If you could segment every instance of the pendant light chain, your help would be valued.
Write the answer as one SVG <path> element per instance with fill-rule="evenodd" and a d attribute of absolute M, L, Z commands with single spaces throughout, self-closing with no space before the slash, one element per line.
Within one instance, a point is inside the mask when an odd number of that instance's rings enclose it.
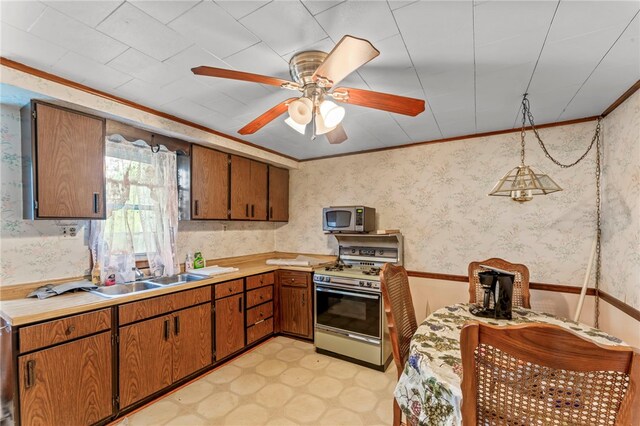
<path fill-rule="evenodd" d="M 600 311 L 599 296 L 599 292 L 601 273 L 601 144 L 600 137 L 602 116 L 598 117 L 597 123 L 594 135 L 589 146 L 583 154 L 575 162 L 568 164 L 564 164 L 552 157 L 541 138 L 535 125 L 533 116 L 530 110 L 530 105 L 526 93 L 522 100 L 523 120 L 523 126 L 521 134 L 522 138 L 521 144 L 522 148 L 521 159 L 524 165 L 524 139 L 525 117 L 526 117 L 537 140 L 546 157 L 561 168 L 569 168 L 574 166 L 581 162 L 588 154 L 595 144 L 596 150 L 596 168 L 595 170 L 596 180 L 596 262 L 595 281 L 594 285 L 595 289 L 595 319 L 594 324 L 597 329 L 599 326 L 599 317 Z"/>

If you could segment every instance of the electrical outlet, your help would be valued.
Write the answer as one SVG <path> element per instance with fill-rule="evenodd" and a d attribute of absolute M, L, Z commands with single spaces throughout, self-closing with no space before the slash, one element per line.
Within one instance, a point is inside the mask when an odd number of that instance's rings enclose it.
<path fill-rule="evenodd" d="M 62 236 L 66 238 L 74 238 L 76 237 L 78 232 L 78 228 L 75 226 L 65 226 L 61 227 L 62 232 Z"/>

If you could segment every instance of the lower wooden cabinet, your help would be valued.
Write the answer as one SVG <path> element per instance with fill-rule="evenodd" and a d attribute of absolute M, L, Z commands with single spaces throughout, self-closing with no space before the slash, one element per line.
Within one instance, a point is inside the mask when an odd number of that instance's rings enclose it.
<path fill-rule="evenodd" d="M 113 414 L 112 385 L 112 357 L 111 332 L 107 331 L 95 335 L 57 346 L 18 357 L 21 425 L 90 425 L 107 418 Z"/>
<path fill-rule="evenodd" d="M 120 363 L 119 375 L 120 407 L 126 407 L 209 365 L 212 361 L 210 304 L 206 303 L 159 317 L 120 327 L 120 344 L 119 349 Z"/>
<path fill-rule="evenodd" d="M 245 343 L 244 304 L 244 293 L 242 293 L 224 298 L 215 300 L 215 356 L 216 360 L 222 359 L 233 353 L 238 351 L 244 347 Z"/>
<path fill-rule="evenodd" d="M 313 311 L 311 273 L 292 271 L 278 271 L 279 295 L 279 328 L 281 333 L 293 335 L 310 339 L 313 338 Z"/>

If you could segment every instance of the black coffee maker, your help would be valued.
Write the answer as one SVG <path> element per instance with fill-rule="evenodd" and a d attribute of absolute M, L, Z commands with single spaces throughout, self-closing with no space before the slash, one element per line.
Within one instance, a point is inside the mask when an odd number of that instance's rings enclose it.
<path fill-rule="evenodd" d="M 484 291 L 483 300 L 483 304 L 472 308 L 469 311 L 475 316 L 499 319 L 512 319 L 512 297 L 515 275 L 511 272 L 485 266 L 481 265 L 486 271 L 478 273 L 480 284 Z"/>

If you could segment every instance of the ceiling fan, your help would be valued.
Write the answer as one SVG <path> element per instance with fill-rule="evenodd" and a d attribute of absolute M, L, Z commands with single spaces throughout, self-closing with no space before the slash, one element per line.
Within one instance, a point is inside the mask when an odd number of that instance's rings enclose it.
<path fill-rule="evenodd" d="M 289 116 L 284 122 L 302 134 L 306 133 L 307 125 L 311 123 L 311 138 L 315 139 L 317 135 L 325 134 L 330 144 L 339 144 L 348 139 L 341 122 L 345 114 L 344 108 L 329 100 L 331 98 L 336 101 L 412 116 L 420 114 L 425 108 L 425 100 L 353 88 L 335 86 L 351 73 L 380 54 L 369 41 L 346 35 L 336 45 L 329 54 L 315 50 L 299 52 L 292 57 L 289 64 L 290 73 L 293 81 L 267 76 L 232 70 L 205 66 L 194 67 L 191 72 L 198 75 L 247 81 L 277 86 L 285 89 L 296 90 L 303 94 L 299 97 L 292 97 L 276 105 L 239 130 L 242 135 L 254 133 L 288 110 Z"/>

